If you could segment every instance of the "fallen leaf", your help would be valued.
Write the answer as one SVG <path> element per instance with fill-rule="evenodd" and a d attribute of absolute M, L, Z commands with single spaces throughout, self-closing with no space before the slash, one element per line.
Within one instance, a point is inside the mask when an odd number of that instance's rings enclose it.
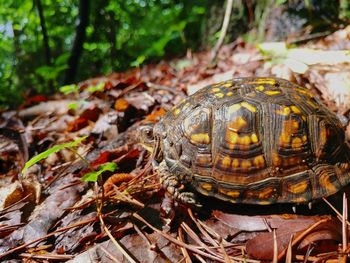
<path fill-rule="evenodd" d="M 116 111 L 122 111 L 122 112 L 126 111 L 129 106 L 129 104 L 127 100 L 123 98 L 119 98 L 121 99 L 117 99 L 115 103 L 114 107 Z"/>

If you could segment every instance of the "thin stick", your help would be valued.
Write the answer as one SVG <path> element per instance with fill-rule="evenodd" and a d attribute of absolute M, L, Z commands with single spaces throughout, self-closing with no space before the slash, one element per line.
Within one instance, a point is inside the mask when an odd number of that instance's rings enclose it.
<path fill-rule="evenodd" d="M 275 263 L 278 263 L 278 247 L 277 240 L 276 231 L 277 230 L 273 229 L 273 250 L 274 248 L 273 253 L 273 261 L 271 262 Z"/>
<path fill-rule="evenodd" d="M 341 213 L 338 211 L 336 209 L 327 199 L 323 197 L 322 199 L 327 203 L 330 207 L 337 215 L 342 222 L 343 219 L 341 218 L 343 218 Z M 349 221 L 346 220 L 347 225 L 350 226 L 350 225 Z"/>
<path fill-rule="evenodd" d="M 102 246 L 100 246 L 100 248 L 104 253 L 108 255 L 110 259 L 117 263 L 121 263 L 121 261 L 120 261 L 106 249 Z"/>
<path fill-rule="evenodd" d="M 130 255 L 129 254 L 122 246 L 113 236 L 105 225 L 102 216 L 100 215 L 99 217 L 101 225 L 103 228 L 105 232 L 106 232 L 110 239 L 113 243 L 118 249 L 125 257 L 129 262 L 133 263 L 137 263 L 139 261 L 137 261 Z"/>
<path fill-rule="evenodd" d="M 152 229 L 154 231 L 173 243 L 181 247 L 184 247 L 189 250 L 196 254 L 200 255 L 219 262 L 225 262 L 223 258 L 211 255 L 211 254 L 206 253 L 203 251 L 192 245 L 187 244 L 179 241 L 178 239 L 174 238 L 171 236 L 164 233 L 150 224 L 143 218 L 139 215 L 135 213 L 133 216 L 134 217 L 142 222 Z M 230 257 L 234 260 L 242 262 L 250 262 L 255 263 L 260 261 L 243 258 L 234 257 Z"/>
<path fill-rule="evenodd" d="M 293 236 L 292 234 L 288 245 L 288 250 L 287 248 L 285 263 L 292 263 L 292 244 Z"/>
<path fill-rule="evenodd" d="M 232 9 L 233 4 L 233 0 L 227 0 L 227 2 L 223 24 L 221 29 L 219 38 L 215 46 L 212 51 L 211 60 L 212 61 L 214 61 L 216 59 L 219 50 L 222 45 L 227 32 L 228 27 Z"/>
<path fill-rule="evenodd" d="M 94 222 L 96 221 L 96 220 L 95 216 L 94 218 L 87 220 L 78 222 L 74 224 L 58 229 L 55 231 L 50 233 L 45 236 L 34 240 L 9 250 L 8 251 L 1 254 L 0 253 L 0 258 L 2 258 L 24 248 L 25 248 L 30 245 L 33 244 L 37 243 L 46 239 L 59 233 L 67 231 L 72 228 Z"/>
<path fill-rule="evenodd" d="M 186 248 L 184 247 L 180 247 L 182 253 L 184 257 L 185 262 L 188 263 L 192 263 L 192 261 Z M 183 237 L 183 232 L 182 228 L 179 227 L 178 230 L 178 235 L 177 239 L 182 242 L 184 242 Z"/>
<path fill-rule="evenodd" d="M 320 225 L 324 224 L 325 223 L 329 220 L 327 217 L 326 219 L 322 219 L 319 221 L 318 221 L 312 225 L 307 229 L 293 239 L 292 243 L 292 247 L 293 247 L 316 228 Z M 285 248 L 279 255 L 278 258 L 278 260 L 280 260 L 285 256 L 286 250 Z"/>
<path fill-rule="evenodd" d="M 348 215 L 347 200 L 346 194 L 344 192 L 343 197 L 343 210 L 342 227 L 342 239 L 343 247 L 342 249 L 344 253 L 345 253 L 347 249 L 348 239 L 348 232 L 347 223 L 346 225 Z"/>

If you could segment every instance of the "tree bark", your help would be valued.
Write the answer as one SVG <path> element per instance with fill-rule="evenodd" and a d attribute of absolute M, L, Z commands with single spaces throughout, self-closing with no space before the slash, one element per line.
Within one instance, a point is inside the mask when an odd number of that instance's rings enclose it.
<path fill-rule="evenodd" d="M 79 12 L 78 16 L 79 18 L 79 23 L 76 28 L 75 38 L 74 41 L 70 56 L 68 60 L 68 68 L 66 72 L 65 77 L 64 84 L 69 84 L 75 81 L 78 67 L 80 58 L 83 50 L 83 45 L 86 38 L 86 29 L 89 23 L 90 0 L 79 0 Z"/>
<path fill-rule="evenodd" d="M 49 40 L 46 25 L 45 18 L 42 6 L 41 0 L 34 0 L 36 6 L 38 11 L 41 29 L 43 37 L 43 42 L 45 53 L 45 61 L 47 66 L 50 66 L 51 64 L 51 52 L 49 44 Z M 54 89 L 53 80 L 49 80 L 47 84 L 48 84 L 49 90 L 52 94 L 54 91 Z"/>
<path fill-rule="evenodd" d="M 34 0 L 37 8 L 40 20 L 40 24 L 42 32 L 43 37 L 43 41 L 45 52 L 45 56 L 46 64 L 49 65 L 51 64 L 51 51 L 49 45 L 48 33 L 47 32 L 45 18 L 43 12 L 42 3 L 41 5 L 41 0 Z"/>

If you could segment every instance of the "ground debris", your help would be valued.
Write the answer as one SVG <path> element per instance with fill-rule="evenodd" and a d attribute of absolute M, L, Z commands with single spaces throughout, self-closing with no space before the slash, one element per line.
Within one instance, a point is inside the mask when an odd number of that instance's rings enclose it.
<path fill-rule="evenodd" d="M 322 99 L 332 111 L 349 119 L 350 82 L 348 62 L 325 63 L 324 57 L 310 63 L 290 57 L 293 53 L 286 43 L 282 44 L 289 53 L 289 57 L 273 61 L 273 56 L 267 57 L 255 46 L 238 38 L 234 43 L 224 46 L 219 50 L 217 63 L 209 66 L 210 52 L 188 53 L 186 57 L 133 69 L 126 72 L 85 80 L 77 85 L 77 92 L 70 94 L 56 94 L 51 97 L 30 97 L 17 112 L 0 112 L 0 201 L 2 208 L 0 212 L 0 261 L 30 259 L 44 262 L 45 258 L 73 262 L 182 262 L 258 262 L 278 256 L 278 260 L 284 260 L 291 253 L 293 261 L 302 262 L 309 258 L 320 260 L 326 258 L 337 259 L 345 234 L 340 224 L 350 224 L 339 214 L 315 208 L 307 213 L 302 206 L 297 210 L 306 215 L 290 215 L 291 208 L 279 210 L 270 207 L 234 206 L 213 199 L 205 200 L 202 208 L 193 210 L 180 204 L 174 208 L 172 221 L 161 215 L 161 202 L 164 197 L 156 171 L 152 170 L 151 155 L 140 146 L 138 129 L 139 125 L 155 123 L 184 98 L 207 85 L 234 77 L 261 76 L 273 76 L 282 77 L 306 87 L 316 96 Z M 349 50 L 350 36 L 349 26 L 324 38 L 298 46 L 299 53 L 316 49 L 323 54 L 343 54 L 341 50 Z M 73 141 L 86 136 L 85 140 L 74 150 L 68 148 L 53 153 L 25 172 L 20 173 L 28 159 L 57 145 Z M 103 172 L 95 182 L 84 182 L 80 179 L 87 173 L 94 172 L 107 163 L 116 164 L 116 170 Z M 350 133 L 350 125 L 345 120 L 344 124 Z"/>

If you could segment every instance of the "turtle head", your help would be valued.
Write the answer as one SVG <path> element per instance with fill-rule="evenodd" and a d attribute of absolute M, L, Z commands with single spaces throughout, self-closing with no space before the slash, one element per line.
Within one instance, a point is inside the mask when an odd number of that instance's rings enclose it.
<path fill-rule="evenodd" d="M 162 153 L 163 152 L 161 139 L 162 137 L 162 125 L 156 124 L 157 125 L 151 124 L 147 124 L 142 126 L 141 126 L 138 131 L 139 131 L 139 141 L 142 146 L 148 151 L 152 154 L 152 160 L 155 161 L 159 162 L 161 161 L 163 156 Z"/>
<path fill-rule="evenodd" d="M 148 124 L 140 127 L 138 131 L 139 141 L 142 146 L 148 151 L 152 153 L 154 150 L 155 139 L 153 131 L 154 125 L 152 124 Z"/>

